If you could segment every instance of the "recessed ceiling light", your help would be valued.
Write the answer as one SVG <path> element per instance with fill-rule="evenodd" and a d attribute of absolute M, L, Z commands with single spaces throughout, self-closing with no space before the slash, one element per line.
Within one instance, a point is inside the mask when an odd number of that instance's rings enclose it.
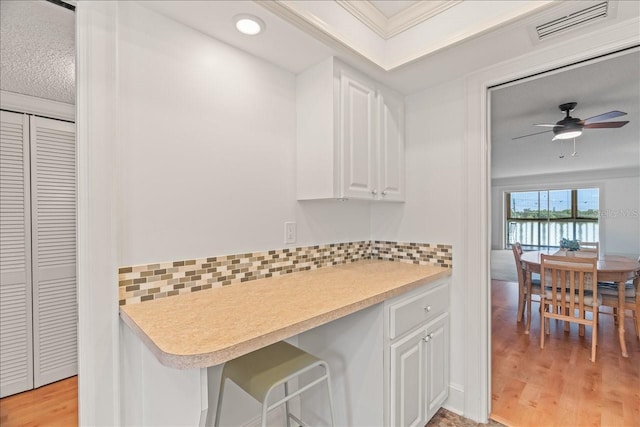
<path fill-rule="evenodd" d="M 265 25 L 264 21 L 253 15 L 246 14 L 235 15 L 234 19 L 235 25 L 237 30 L 242 33 L 248 35 L 256 35 L 260 33 L 265 30 Z"/>

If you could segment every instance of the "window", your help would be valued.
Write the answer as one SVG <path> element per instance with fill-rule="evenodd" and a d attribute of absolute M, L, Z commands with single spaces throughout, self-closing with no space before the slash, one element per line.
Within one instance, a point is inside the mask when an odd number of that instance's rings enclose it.
<path fill-rule="evenodd" d="M 535 249 L 542 247 L 558 247 L 561 239 L 566 238 L 592 242 L 599 242 L 599 227 L 598 223 L 599 203 L 599 188 L 588 188 L 584 189 L 549 190 L 506 193 L 506 247 L 516 242 L 520 242 L 523 246 Z"/>

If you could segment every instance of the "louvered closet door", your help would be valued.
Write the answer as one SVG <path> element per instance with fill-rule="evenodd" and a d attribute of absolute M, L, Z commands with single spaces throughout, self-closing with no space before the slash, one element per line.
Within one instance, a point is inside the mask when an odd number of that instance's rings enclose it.
<path fill-rule="evenodd" d="M 29 186 L 29 128 L 27 115 L 0 111 L 0 398 L 33 388 L 32 322 L 30 209 Z"/>
<path fill-rule="evenodd" d="M 34 352 L 34 386 L 38 387 L 77 374 L 77 309 L 76 286 L 76 198 L 75 125 L 71 123 L 31 116 L 31 128 L 32 229 Z"/>

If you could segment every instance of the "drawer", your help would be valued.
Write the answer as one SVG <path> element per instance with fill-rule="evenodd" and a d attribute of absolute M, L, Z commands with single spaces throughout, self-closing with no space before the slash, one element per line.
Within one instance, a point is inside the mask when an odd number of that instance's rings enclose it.
<path fill-rule="evenodd" d="M 448 310 L 449 304 L 449 292 L 448 285 L 444 284 L 435 288 L 429 289 L 414 296 L 390 305 L 389 308 L 389 338 L 393 339 L 434 318 Z"/>

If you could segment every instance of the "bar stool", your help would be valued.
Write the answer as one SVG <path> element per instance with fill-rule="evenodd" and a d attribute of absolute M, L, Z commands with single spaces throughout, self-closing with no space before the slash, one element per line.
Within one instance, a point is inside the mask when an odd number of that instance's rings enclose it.
<path fill-rule="evenodd" d="M 262 404 L 262 417 L 261 426 L 266 427 L 267 412 L 285 403 L 287 427 L 290 427 L 290 418 L 302 426 L 309 426 L 291 413 L 289 409 L 289 400 L 316 385 L 326 380 L 329 399 L 329 405 L 332 427 L 334 423 L 334 417 L 329 368 L 326 362 L 317 358 L 286 342 L 279 342 L 227 362 L 224 366 L 221 379 L 214 425 L 215 427 L 219 426 L 224 389 L 226 379 L 230 379 L 246 392 Z M 316 367 L 324 367 L 324 375 L 301 387 L 290 395 L 287 382 Z M 267 404 L 272 390 L 284 383 L 284 397 L 272 404 Z"/>

